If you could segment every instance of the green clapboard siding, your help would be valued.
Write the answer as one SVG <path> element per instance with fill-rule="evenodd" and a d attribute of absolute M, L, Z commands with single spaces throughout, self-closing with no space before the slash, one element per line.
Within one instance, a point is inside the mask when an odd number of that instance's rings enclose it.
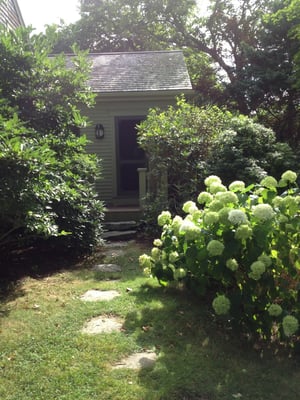
<path fill-rule="evenodd" d="M 116 127 L 115 125 L 117 117 L 137 117 L 146 116 L 150 108 L 157 107 L 164 109 L 169 105 L 175 104 L 175 96 L 168 96 L 164 95 L 156 96 L 147 96 L 140 94 L 117 97 L 115 96 L 98 96 L 95 107 L 91 109 L 84 110 L 83 113 L 89 117 L 90 121 L 90 126 L 82 130 L 90 141 L 87 147 L 88 152 L 97 154 L 101 160 L 102 170 L 102 177 L 96 185 L 96 189 L 99 195 L 99 198 L 110 205 L 117 196 L 117 175 L 116 166 L 117 162 L 116 155 Z M 105 131 L 105 135 L 103 139 L 96 139 L 94 133 L 94 128 L 97 123 L 101 123 L 104 127 Z"/>

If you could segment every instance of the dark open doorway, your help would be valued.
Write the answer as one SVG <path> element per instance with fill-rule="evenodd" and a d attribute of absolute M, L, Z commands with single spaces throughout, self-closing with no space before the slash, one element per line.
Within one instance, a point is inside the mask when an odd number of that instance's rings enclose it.
<path fill-rule="evenodd" d="M 137 132 L 136 125 L 142 121 L 145 117 L 116 117 L 117 137 L 116 143 L 117 145 L 117 166 L 118 188 L 118 195 L 134 197 L 138 195 L 139 189 L 139 178 L 137 169 L 146 166 L 146 159 L 144 151 L 138 146 L 137 139 Z"/>

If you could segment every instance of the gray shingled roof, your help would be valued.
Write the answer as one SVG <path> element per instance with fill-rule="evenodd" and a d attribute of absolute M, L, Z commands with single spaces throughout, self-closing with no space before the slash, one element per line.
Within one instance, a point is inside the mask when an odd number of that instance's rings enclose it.
<path fill-rule="evenodd" d="M 102 93 L 123 92 L 137 92 L 160 91 L 172 90 L 177 91 L 186 91 L 192 89 L 190 80 L 182 51 L 150 51 L 144 52 L 110 53 L 91 54 L 88 56 L 92 63 L 91 77 L 89 83 L 94 92 Z"/>

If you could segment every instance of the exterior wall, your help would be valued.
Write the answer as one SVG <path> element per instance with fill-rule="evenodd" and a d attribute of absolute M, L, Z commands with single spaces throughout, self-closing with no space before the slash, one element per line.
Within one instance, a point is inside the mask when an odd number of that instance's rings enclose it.
<path fill-rule="evenodd" d="M 83 110 L 83 114 L 87 115 L 91 121 L 91 125 L 81 131 L 83 132 L 91 142 L 87 147 L 88 152 L 97 154 L 102 161 L 102 179 L 97 182 L 96 189 L 99 194 L 99 198 L 109 205 L 117 198 L 117 172 L 116 167 L 117 163 L 116 154 L 116 117 L 135 117 L 146 116 L 150 108 L 156 107 L 165 108 L 169 105 L 175 104 L 175 96 L 143 96 L 139 95 L 135 96 L 114 97 L 110 96 L 106 97 L 98 97 L 96 105 L 93 109 L 87 110 Z M 97 122 L 103 125 L 105 132 L 104 139 L 95 139 L 94 129 Z"/>
<path fill-rule="evenodd" d="M 15 29 L 20 26 L 25 26 L 20 10 L 18 4 L 16 0 L 0 0 L 0 23 L 7 27 L 11 29 Z"/>

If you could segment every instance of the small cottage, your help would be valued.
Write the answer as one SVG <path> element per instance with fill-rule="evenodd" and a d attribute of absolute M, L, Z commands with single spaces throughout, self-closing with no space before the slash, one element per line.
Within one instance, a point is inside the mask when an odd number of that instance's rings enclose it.
<path fill-rule="evenodd" d="M 182 94 L 189 96 L 192 92 L 192 87 L 182 51 L 150 51 L 146 52 L 112 53 L 92 54 L 88 56 L 92 64 L 92 69 L 89 83 L 92 89 L 96 94 L 96 106 L 92 109 L 84 110 L 84 114 L 88 116 L 93 123 L 83 131 L 90 141 L 88 151 L 99 155 L 102 161 L 102 179 L 98 182 L 96 187 L 100 199 L 104 201 L 107 207 L 138 205 L 140 197 L 145 194 L 146 184 L 147 161 L 144 153 L 137 143 L 137 134 L 136 125 L 146 117 L 150 108 L 157 107 L 163 109 L 176 102 L 176 97 Z"/>

